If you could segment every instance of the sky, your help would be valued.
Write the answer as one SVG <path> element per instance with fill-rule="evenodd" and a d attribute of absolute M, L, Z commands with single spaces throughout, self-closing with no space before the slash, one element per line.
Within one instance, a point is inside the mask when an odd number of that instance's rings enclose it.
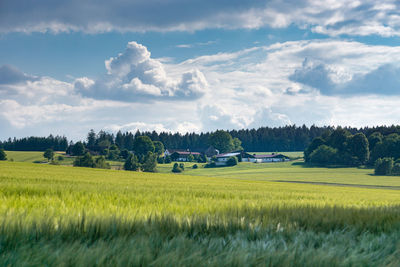
<path fill-rule="evenodd" d="M 1 0 L 0 6 L 0 141 L 10 137 L 64 135 L 73 140 L 83 140 L 90 129 L 112 132 L 123 131 L 194 132 L 294 125 L 337 125 L 357 127 L 400 124 L 400 2 L 393 0 L 279 0 L 135 0 L 131 1 L 81 0 L 60 1 L 48 0 Z"/>

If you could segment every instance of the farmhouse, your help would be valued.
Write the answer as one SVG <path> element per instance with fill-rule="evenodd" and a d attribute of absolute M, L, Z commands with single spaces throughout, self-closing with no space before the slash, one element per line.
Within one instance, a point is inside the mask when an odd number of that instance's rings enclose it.
<path fill-rule="evenodd" d="M 194 156 L 192 157 L 197 157 L 201 155 L 202 154 L 198 152 L 184 151 L 174 151 L 170 156 L 173 161 L 184 161 L 182 162 L 188 161 L 189 154 L 190 155 Z"/>
<path fill-rule="evenodd" d="M 248 153 L 244 153 L 244 154 L 242 157 L 242 161 L 245 162 L 265 163 L 272 162 L 281 162 L 288 161 L 291 159 L 290 158 L 284 155 L 280 154 L 254 154 L 252 155 Z"/>
<path fill-rule="evenodd" d="M 217 155 L 216 156 L 216 160 L 215 164 L 218 166 L 222 166 L 227 164 L 226 163 L 230 157 L 239 157 L 241 154 L 241 152 L 232 152 L 228 153 L 225 153 Z"/>

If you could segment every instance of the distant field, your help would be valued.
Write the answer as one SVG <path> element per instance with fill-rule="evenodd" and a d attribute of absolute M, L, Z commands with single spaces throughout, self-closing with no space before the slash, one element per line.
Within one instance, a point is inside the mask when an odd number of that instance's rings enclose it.
<path fill-rule="evenodd" d="M 7 156 L 8 160 L 12 160 L 11 159 L 18 162 L 27 162 L 42 161 L 46 161 L 46 160 L 43 156 L 43 152 L 29 151 L 6 151 Z"/>
<path fill-rule="evenodd" d="M 204 176 L 245 180 L 272 181 L 297 181 L 321 183 L 333 183 L 359 185 L 384 186 L 400 186 L 400 177 L 394 176 L 377 176 L 373 175 L 373 169 L 347 168 L 316 168 L 305 167 L 302 161 L 293 161 L 295 162 L 275 163 L 239 163 L 239 165 L 232 167 L 210 168 L 202 168 L 203 164 L 197 164 L 200 168 L 192 170 L 192 166 L 197 163 L 184 163 L 186 167 L 183 174 L 199 176 Z M 172 169 L 172 164 L 158 164 L 157 169 L 162 173 L 170 173 Z"/>
<path fill-rule="evenodd" d="M 0 266 L 42 265 L 53 266 L 65 265 L 92 266 L 167 265 L 171 266 L 184 265 L 242 266 L 255 265 L 284 266 L 335 266 L 396 265 L 400 260 L 399 246 L 400 230 L 400 195 L 398 190 L 388 190 L 286 183 L 266 181 L 265 173 L 270 173 L 269 180 L 281 172 L 292 175 L 291 180 L 301 170 L 299 177 L 320 175 L 324 172 L 332 176 L 340 172 L 339 178 L 352 173 L 353 178 L 363 179 L 369 170 L 347 169 L 322 169 L 306 168 L 288 163 L 266 164 L 242 164 L 237 167 L 216 169 L 200 169 L 186 172 L 206 176 L 143 173 L 14 162 L 0 162 Z M 207 176 L 207 172 L 214 172 L 217 176 Z M 383 180 L 391 177 L 379 177 Z"/>

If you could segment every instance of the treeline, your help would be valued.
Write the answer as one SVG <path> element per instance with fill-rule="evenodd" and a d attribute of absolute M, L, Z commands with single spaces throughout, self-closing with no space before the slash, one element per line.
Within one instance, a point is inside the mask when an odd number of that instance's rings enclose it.
<path fill-rule="evenodd" d="M 242 142 L 241 146 L 247 151 L 255 152 L 296 151 L 302 151 L 306 149 L 313 139 L 327 133 L 334 131 L 336 127 L 326 126 L 321 127 L 315 126 L 308 127 L 304 125 L 299 127 L 294 125 L 293 126 L 277 127 L 261 127 L 257 129 L 250 129 L 234 130 L 228 131 L 233 138 L 237 138 Z M 92 151 L 102 151 L 114 144 L 121 150 L 132 151 L 135 137 L 140 136 L 148 136 L 154 141 L 160 141 L 164 144 L 165 148 L 172 149 L 188 149 L 192 151 L 207 148 L 209 144 L 210 137 L 213 132 L 191 133 L 182 134 L 178 133 L 147 131 L 143 132 L 137 131 L 136 133 L 128 132 L 119 132 L 115 134 L 100 131 L 97 135 L 94 131 L 90 131 L 87 140 L 83 140 L 86 147 Z M 0 143 L 0 146 L 7 150 L 43 151 L 49 148 L 56 150 L 65 151 L 69 144 L 66 137 L 62 137 L 58 136 L 54 137 L 51 135 L 48 137 L 30 137 L 19 139 L 14 138 Z M 395 133 L 400 134 L 400 126 L 383 126 L 379 127 L 368 127 L 360 128 L 344 127 L 343 129 L 353 135 L 360 132 L 369 137 L 373 132 L 378 132 L 385 136 Z"/>
<path fill-rule="evenodd" d="M 374 128 L 370 131 L 366 131 L 367 135 L 360 131 L 354 135 L 344 128 L 339 127 L 334 130 L 325 132 L 320 136 L 313 139 L 309 146 L 305 149 L 304 153 L 305 161 L 309 163 L 321 165 L 338 165 L 357 166 L 362 165 L 375 166 L 375 174 L 400 174 L 400 134 L 396 131 L 400 127 L 384 127 Z"/>
<path fill-rule="evenodd" d="M 308 127 L 304 125 L 299 127 L 294 125 L 293 126 L 277 127 L 261 127 L 257 129 L 250 129 L 234 130 L 228 131 L 233 138 L 237 138 L 242 142 L 241 145 L 245 151 L 258 152 L 291 151 L 304 151 L 314 138 L 333 131 L 337 128 L 330 126 L 325 126 L 321 127 L 315 126 Z M 119 132 L 115 135 L 100 131 L 97 137 L 93 131 L 88 134 L 92 137 L 88 141 L 88 148 L 92 148 L 101 150 L 103 146 L 114 143 L 121 149 L 133 150 L 133 143 L 136 136 L 148 136 L 154 141 L 161 141 L 167 149 L 188 149 L 192 151 L 208 147 L 210 143 L 210 136 L 215 132 L 197 133 L 188 133 L 184 134 L 165 132 L 158 133 L 155 131 L 146 131 L 142 132 L 138 131 L 136 133 L 126 132 L 125 133 Z M 379 127 L 366 127 L 362 128 L 344 127 L 343 129 L 351 134 L 362 133 L 367 136 L 375 132 L 379 132 L 385 136 L 394 133 L 400 134 L 400 126 L 383 126 Z"/>
<path fill-rule="evenodd" d="M 6 150 L 13 151 L 44 151 L 50 148 L 56 151 L 65 151 L 68 146 L 68 141 L 66 137 L 62 136 L 56 136 L 50 135 L 47 137 L 27 137 L 19 139 L 15 138 L 11 139 L 10 137 L 7 141 L 1 142 L 0 140 L 0 147 Z"/>

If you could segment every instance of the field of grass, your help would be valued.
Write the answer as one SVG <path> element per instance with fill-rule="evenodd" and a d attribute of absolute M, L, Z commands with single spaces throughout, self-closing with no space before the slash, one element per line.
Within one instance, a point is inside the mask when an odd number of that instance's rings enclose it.
<path fill-rule="evenodd" d="M 184 163 L 186 167 L 183 175 L 207 176 L 211 177 L 228 178 L 244 180 L 271 181 L 280 181 L 303 182 L 318 183 L 337 184 L 362 185 L 392 187 L 400 187 L 400 177 L 396 176 L 377 176 L 373 175 L 374 169 L 350 168 L 335 168 L 313 167 L 306 167 L 302 161 L 291 161 L 293 162 L 275 163 L 249 163 L 245 162 L 233 167 L 209 168 L 202 168 L 203 164 L 196 164 L 200 167 L 197 169 L 192 169 L 192 166 L 197 163 Z M 170 173 L 174 164 L 170 164 L 159 164 L 156 168 L 162 173 Z"/>
<path fill-rule="evenodd" d="M 217 171 L 215 176 L 203 174 L 204 176 L 142 173 L 13 162 L 0 162 L 0 266 L 103 266 L 176 265 L 247 266 L 263 265 L 278 266 L 370 266 L 388 265 L 399 266 L 400 256 L 400 191 L 364 188 L 328 186 L 272 182 L 258 174 L 246 175 L 246 163 L 230 168 L 192 170 L 191 174 L 212 171 Z M 266 165 L 254 164 L 259 169 L 275 170 L 275 174 L 303 171 L 302 175 L 311 177 L 322 170 L 283 163 Z M 350 172 L 358 173 L 361 178 L 365 170 L 349 168 Z M 338 169 L 322 169 L 333 177 Z"/>

